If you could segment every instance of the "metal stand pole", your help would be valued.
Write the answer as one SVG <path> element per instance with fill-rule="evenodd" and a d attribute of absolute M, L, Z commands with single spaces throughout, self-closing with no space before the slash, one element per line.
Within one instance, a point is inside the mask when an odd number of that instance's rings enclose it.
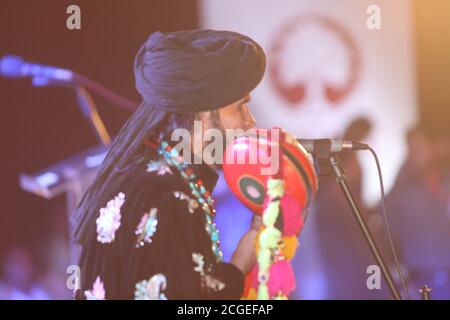
<path fill-rule="evenodd" d="M 107 146 L 110 144 L 111 140 L 110 136 L 97 110 L 95 103 L 90 95 L 83 87 L 80 86 L 75 88 L 75 91 L 77 96 L 78 104 L 83 113 L 85 117 L 90 123 L 97 136 L 98 140 L 105 146 Z"/>
<path fill-rule="evenodd" d="M 344 170 L 336 156 L 331 155 L 329 158 L 332 171 L 344 194 L 360 227 L 374 257 L 382 272 L 384 278 L 394 299 L 397 300 L 401 300 L 401 297 L 392 277 L 387 267 L 379 250 L 376 245 L 370 232 L 363 218 L 362 217 L 360 209 L 357 204 L 352 194 L 347 181 Z"/>

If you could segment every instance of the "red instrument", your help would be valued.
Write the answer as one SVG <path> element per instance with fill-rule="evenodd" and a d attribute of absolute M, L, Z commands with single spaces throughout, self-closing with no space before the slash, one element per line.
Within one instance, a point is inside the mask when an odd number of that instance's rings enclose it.
<path fill-rule="evenodd" d="M 227 147 L 224 157 L 223 169 L 225 178 L 230 188 L 243 204 L 256 214 L 262 215 L 264 209 L 263 205 L 267 189 L 267 179 L 275 176 L 274 171 L 270 172 L 269 168 L 278 169 L 274 161 L 278 161 L 279 167 L 282 165 L 283 178 L 285 182 L 285 193 L 293 196 L 300 204 L 302 208 L 307 208 L 312 201 L 318 188 L 318 180 L 310 154 L 299 144 L 293 136 L 283 131 L 284 140 L 281 142 L 269 133 L 272 130 L 256 129 L 256 135 L 249 135 L 238 137 L 231 143 Z"/>

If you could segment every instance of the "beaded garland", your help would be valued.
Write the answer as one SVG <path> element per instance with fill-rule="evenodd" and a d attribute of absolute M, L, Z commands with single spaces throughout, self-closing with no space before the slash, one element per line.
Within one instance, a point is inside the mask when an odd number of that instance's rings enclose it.
<path fill-rule="evenodd" d="M 209 235 L 212 241 L 212 249 L 217 261 L 222 261 L 223 257 L 220 247 L 219 236 L 219 232 L 213 220 L 216 211 L 214 205 L 214 200 L 210 192 L 205 188 L 201 179 L 197 177 L 192 168 L 189 164 L 185 162 L 176 149 L 171 147 L 166 141 L 159 139 L 159 145 L 146 140 L 146 144 L 151 147 L 156 147 L 158 154 L 162 156 L 168 165 L 177 169 L 181 176 L 186 182 L 191 190 L 192 195 L 196 198 L 201 208 L 205 214 L 206 223 L 205 228 Z"/>

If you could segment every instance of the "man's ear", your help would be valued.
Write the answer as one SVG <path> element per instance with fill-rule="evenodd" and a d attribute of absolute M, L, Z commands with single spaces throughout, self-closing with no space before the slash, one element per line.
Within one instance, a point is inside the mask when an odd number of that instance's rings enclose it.
<path fill-rule="evenodd" d="M 219 113 L 221 111 L 217 110 L 214 110 L 210 111 L 206 111 L 200 112 L 197 114 L 198 120 L 202 121 L 202 124 L 204 129 L 211 128 L 217 128 L 223 130 L 223 126 L 222 126 Z"/>
<path fill-rule="evenodd" d="M 213 116 L 213 112 L 211 111 L 202 111 L 197 114 L 197 121 L 201 121 L 203 130 L 205 130 L 209 128 L 214 126 Z"/>
<path fill-rule="evenodd" d="M 197 113 L 197 117 L 196 115 L 197 120 L 204 121 L 206 121 L 210 119 L 212 115 L 212 111 L 204 111 Z"/>

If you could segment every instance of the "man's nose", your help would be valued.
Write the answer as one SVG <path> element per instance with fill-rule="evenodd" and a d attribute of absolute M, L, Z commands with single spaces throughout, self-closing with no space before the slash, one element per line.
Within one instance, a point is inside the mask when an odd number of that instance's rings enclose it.
<path fill-rule="evenodd" d="M 247 127 L 252 128 L 254 128 L 256 125 L 256 120 L 253 115 L 249 109 L 247 109 L 247 113 L 245 122 Z"/>

